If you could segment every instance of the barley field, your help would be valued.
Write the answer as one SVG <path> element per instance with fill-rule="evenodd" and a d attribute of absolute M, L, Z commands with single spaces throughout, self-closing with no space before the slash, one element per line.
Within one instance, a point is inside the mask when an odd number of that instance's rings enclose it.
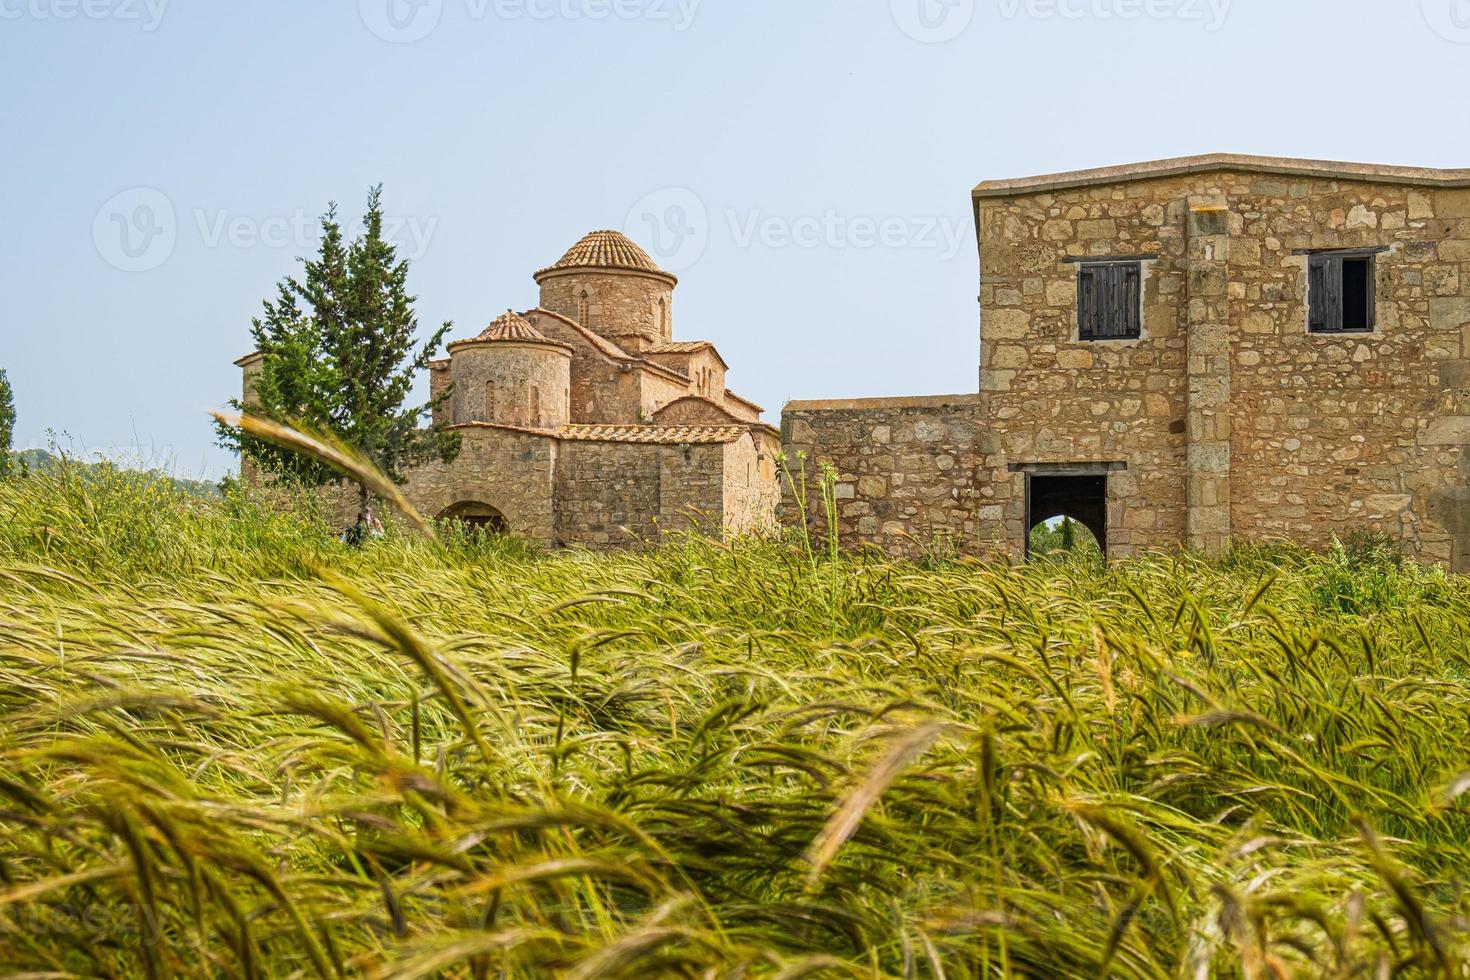
<path fill-rule="evenodd" d="M 682 977 L 697 978 L 1302 977 L 1470 977 L 1470 587 L 1361 539 L 1320 556 L 1287 547 L 1247 550 L 1219 562 L 1168 554 L 1106 566 L 1084 559 L 1015 566 L 830 554 L 803 541 L 676 542 L 644 555 L 539 554 L 514 542 L 392 534 L 357 551 L 338 544 L 305 501 L 290 509 L 238 489 L 211 501 L 143 475 L 65 466 L 0 484 L 0 974 L 33 977 Z"/>

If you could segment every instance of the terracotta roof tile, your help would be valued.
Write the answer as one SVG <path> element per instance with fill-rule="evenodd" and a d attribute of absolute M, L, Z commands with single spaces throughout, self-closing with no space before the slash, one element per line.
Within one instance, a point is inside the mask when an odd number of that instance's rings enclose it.
<path fill-rule="evenodd" d="M 508 311 L 496 319 L 475 339 L 479 341 L 544 341 L 548 339 L 538 331 L 525 319 L 512 311 Z"/>
<path fill-rule="evenodd" d="M 686 342 L 672 342 L 649 348 L 644 353 L 651 354 L 681 354 L 694 353 L 707 348 L 713 349 L 713 344 L 707 341 L 688 341 Z"/>
<path fill-rule="evenodd" d="M 735 425 L 715 426 L 606 425 L 570 425 L 559 431 L 558 436 L 564 440 L 675 445 L 700 444 L 721 444 L 735 441 L 748 432 L 748 427 Z"/>
<path fill-rule="evenodd" d="M 614 269 L 653 273 L 665 278 L 674 279 L 672 275 L 661 270 L 643 249 L 622 233 L 610 229 L 591 232 L 576 244 L 556 263 L 536 273 L 535 277 L 538 281 L 547 274 L 570 269 Z"/>
<path fill-rule="evenodd" d="M 468 422 L 448 427 L 454 430 L 485 429 L 571 441 L 669 445 L 689 445 L 722 444 L 733 442 L 751 430 L 749 425 L 569 425 L 553 430 L 538 429 L 488 422 Z"/>

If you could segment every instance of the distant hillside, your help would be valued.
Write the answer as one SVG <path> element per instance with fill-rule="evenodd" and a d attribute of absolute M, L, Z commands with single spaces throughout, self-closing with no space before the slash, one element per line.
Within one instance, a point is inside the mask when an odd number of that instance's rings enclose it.
<path fill-rule="evenodd" d="M 72 457 L 60 457 L 46 450 L 28 449 L 15 454 L 28 470 L 35 472 L 52 472 L 64 464 L 86 470 L 92 470 L 105 465 L 110 465 L 122 470 L 137 472 L 169 482 L 182 491 L 195 496 L 210 498 L 221 497 L 221 485 L 216 482 L 178 478 L 157 469 L 146 469 L 115 462 L 89 462 Z"/>

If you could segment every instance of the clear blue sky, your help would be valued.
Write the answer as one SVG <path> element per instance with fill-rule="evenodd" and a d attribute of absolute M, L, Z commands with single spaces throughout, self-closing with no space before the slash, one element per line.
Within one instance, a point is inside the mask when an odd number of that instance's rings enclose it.
<path fill-rule="evenodd" d="M 334 198 L 355 216 L 371 183 L 384 182 L 388 211 L 400 219 L 424 326 L 451 318 L 466 337 L 504 310 L 536 304 L 531 275 L 592 228 L 625 228 L 681 275 L 674 325 L 681 338 L 714 340 L 732 365 L 731 386 L 765 405 L 773 422 L 786 399 L 970 391 L 977 387 L 977 262 L 967 193 L 980 180 L 1221 150 L 1441 167 L 1470 165 L 1470 0 L 310 0 L 0 0 L 0 168 L 0 358 L 17 392 L 19 446 L 44 446 L 48 429 L 66 433 L 73 450 L 125 450 L 186 475 L 222 474 L 234 461 L 215 447 L 205 412 L 237 393 L 249 319 L 311 244 L 311 220 Z"/>

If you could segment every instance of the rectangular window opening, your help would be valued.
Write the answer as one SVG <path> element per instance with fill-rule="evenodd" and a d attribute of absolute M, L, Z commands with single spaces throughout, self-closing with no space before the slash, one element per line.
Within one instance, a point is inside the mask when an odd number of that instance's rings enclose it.
<path fill-rule="evenodd" d="M 1141 337 L 1141 296 L 1142 264 L 1136 261 L 1087 264 L 1078 270 L 1079 320 L 1078 337 L 1084 341 L 1134 339 Z"/>
<path fill-rule="evenodd" d="M 1315 333 L 1369 333 L 1376 327 L 1375 260 L 1372 255 L 1323 253 L 1312 255 L 1309 260 L 1309 331 Z"/>

